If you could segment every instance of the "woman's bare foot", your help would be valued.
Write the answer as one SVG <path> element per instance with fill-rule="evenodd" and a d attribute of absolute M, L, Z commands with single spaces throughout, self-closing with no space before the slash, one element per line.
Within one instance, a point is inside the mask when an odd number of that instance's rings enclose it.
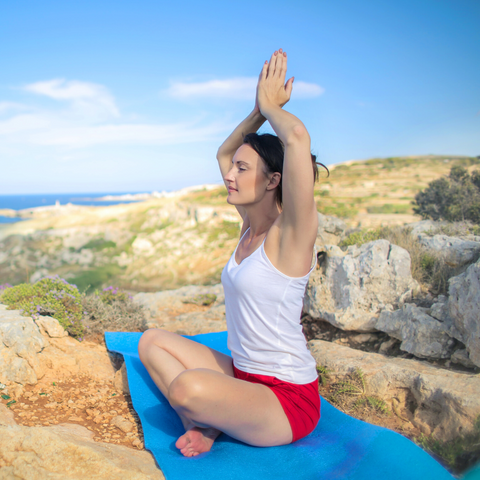
<path fill-rule="evenodd" d="M 212 428 L 205 428 L 193 427 L 178 439 L 175 445 L 181 452 L 184 456 L 188 457 L 195 456 L 210 450 L 215 440 L 221 432 L 219 430 Z"/>

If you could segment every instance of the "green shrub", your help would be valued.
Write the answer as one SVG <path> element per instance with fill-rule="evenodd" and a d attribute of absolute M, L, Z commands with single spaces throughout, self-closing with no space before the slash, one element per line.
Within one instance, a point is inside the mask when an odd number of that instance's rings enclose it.
<path fill-rule="evenodd" d="M 476 224 L 480 224 L 480 171 L 473 171 L 471 176 L 466 169 L 460 166 L 453 166 L 448 176 L 432 181 L 425 190 L 419 192 L 415 195 L 414 208 L 414 212 L 421 215 L 424 218 L 430 218 L 434 220 L 463 221 L 468 220 Z"/>
<path fill-rule="evenodd" d="M 31 316 L 35 319 L 42 315 L 47 315 L 57 319 L 62 326 L 74 337 L 81 337 L 85 331 L 82 322 L 83 311 L 81 303 L 81 296 L 76 286 L 69 283 L 58 276 L 44 278 L 33 284 L 21 284 L 14 287 L 6 288 L 0 295 L 0 301 L 8 306 L 12 309 L 19 309 L 25 314 Z"/>

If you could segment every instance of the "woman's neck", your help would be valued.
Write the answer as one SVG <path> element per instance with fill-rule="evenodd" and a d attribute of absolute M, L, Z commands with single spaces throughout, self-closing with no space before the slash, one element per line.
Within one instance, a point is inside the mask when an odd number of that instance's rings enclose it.
<path fill-rule="evenodd" d="M 269 206 L 269 208 L 259 208 L 258 205 L 250 209 L 247 208 L 247 214 L 249 221 L 250 226 L 250 230 L 248 236 L 251 238 L 255 238 L 263 235 L 267 233 L 273 224 L 280 214 L 281 210 L 276 202 L 274 205 Z"/>

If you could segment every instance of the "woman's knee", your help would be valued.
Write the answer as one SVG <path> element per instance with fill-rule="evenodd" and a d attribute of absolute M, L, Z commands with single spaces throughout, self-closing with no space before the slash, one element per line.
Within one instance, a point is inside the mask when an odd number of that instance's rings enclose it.
<path fill-rule="evenodd" d="M 141 361 L 144 362 L 146 359 L 149 349 L 153 346 L 160 346 L 164 330 L 158 329 L 150 329 L 145 331 L 140 338 L 138 345 L 138 353 Z"/>
<path fill-rule="evenodd" d="M 168 399 L 172 407 L 176 409 L 186 410 L 191 413 L 198 407 L 200 402 L 205 395 L 205 382 L 201 380 L 203 376 L 202 369 L 189 369 L 179 374 L 171 383 L 168 392 Z"/>

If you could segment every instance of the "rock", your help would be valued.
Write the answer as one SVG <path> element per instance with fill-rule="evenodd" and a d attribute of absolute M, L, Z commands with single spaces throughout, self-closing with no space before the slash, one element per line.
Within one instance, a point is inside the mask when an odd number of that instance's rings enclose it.
<path fill-rule="evenodd" d="M 412 291 L 419 286 L 410 274 L 410 256 L 406 250 L 390 243 L 386 240 L 378 240 L 359 246 L 350 246 L 346 252 L 335 246 L 325 246 L 326 257 L 321 268 L 313 272 L 308 283 L 304 303 L 304 312 L 312 317 L 326 321 L 343 330 L 374 331 L 379 313 L 389 305 L 402 303 L 412 295 Z"/>
<path fill-rule="evenodd" d="M 130 395 L 130 393 L 126 368 L 125 362 L 124 362 L 121 367 L 115 374 L 114 381 L 114 385 L 117 391 L 122 393 L 126 395 Z"/>
<path fill-rule="evenodd" d="M 367 387 L 367 393 L 388 400 L 394 397 L 403 398 L 406 415 L 411 417 L 411 421 L 427 435 L 432 433 L 435 437 L 446 441 L 462 436 L 472 431 L 475 420 L 480 413 L 480 376 L 454 372 L 432 366 L 423 362 L 398 358 L 387 358 L 380 354 L 368 353 L 320 340 L 311 340 L 308 345 L 318 364 L 328 369 L 332 377 L 345 375 L 357 369 L 361 369 L 365 375 Z"/>
<path fill-rule="evenodd" d="M 0 426 L 10 426 L 17 425 L 17 424 L 14 418 L 14 414 L 7 406 L 2 403 L 0 403 Z"/>
<path fill-rule="evenodd" d="M 40 333 L 39 326 L 29 317 L 23 317 L 17 310 L 6 310 L 5 306 L 0 306 L 0 330 L 0 383 L 15 382 L 17 392 L 11 392 L 18 396 L 24 385 L 35 385 L 40 379 L 53 381 L 73 375 L 82 373 L 94 379 L 111 381 L 116 372 L 105 346 L 86 342 L 79 342 L 68 336 L 48 338 Z M 48 328 L 55 334 L 61 327 L 56 320 L 49 317 L 42 317 L 39 322 Z"/>
<path fill-rule="evenodd" d="M 39 357 L 39 361 L 45 364 L 48 368 L 46 375 L 53 380 L 81 373 L 93 379 L 99 380 L 112 381 L 115 374 L 115 369 L 110 356 L 105 346 L 85 341 L 79 342 L 69 337 L 55 338 L 50 339 L 50 346 L 43 351 Z"/>
<path fill-rule="evenodd" d="M 152 242 L 147 239 L 137 237 L 133 243 L 132 242 L 132 246 L 133 252 L 137 255 L 147 254 L 154 252 L 154 248 Z"/>
<path fill-rule="evenodd" d="M 213 286 L 188 286 L 173 290 L 168 290 L 155 293 L 139 293 L 134 296 L 134 301 L 144 306 L 147 314 L 147 328 L 162 328 L 179 334 L 192 335 L 226 330 L 226 324 L 223 285 L 219 284 Z M 206 306 L 213 305 L 207 310 L 182 312 L 190 305 Z"/>
<path fill-rule="evenodd" d="M 466 349 L 460 349 L 455 351 L 451 357 L 451 362 L 454 363 L 462 365 L 468 368 L 474 368 L 475 364 L 470 360 L 468 353 Z"/>
<path fill-rule="evenodd" d="M 469 266 L 465 272 L 449 280 L 449 294 L 448 305 L 450 317 L 454 320 L 450 334 L 466 345 L 466 349 L 469 355 L 470 359 L 476 366 L 480 366 L 480 259 L 474 264 Z"/>
<path fill-rule="evenodd" d="M 170 331 L 184 335 L 194 335 L 202 333 L 218 332 L 227 330 L 225 311 L 225 305 L 220 305 L 205 312 L 197 312 L 187 313 L 177 316 L 173 322 L 163 324 L 162 327 Z"/>
<path fill-rule="evenodd" d="M 41 316 L 34 321 L 39 327 L 42 334 L 47 335 L 52 338 L 59 338 L 68 336 L 68 332 L 61 326 L 58 320 L 49 316 Z"/>
<path fill-rule="evenodd" d="M 346 223 L 342 220 L 334 216 L 330 216 L 321 214 L 322 213 L 317 212 L 318 217 L 318 221 L 317 236 L 316 244 L 320 246 L 325 245 L 337 245 L 342 239 L 347 228 Z"/>
<path fill-rule="evenodd" d="M 21 384 L 29 384 L 34 385 L 39 378 L 43 377 L 44 371 L 38 360 L 37 355 L 40 352 L 48 345 L 48 341 L 41 334 L 38 327 L 30 317 L 25 317 L 17 310 L 7 310 L 3 307 L 0 311 L 0 382 L 12 381 Z"/>
<path fill-rule="evenodd" d="M 125 433 L 126 433 L 130 432 L 133 428 L 133 424 L 120 415 L 114 417 L 111 423 Z"/>
<path fill-rule="evenodd" d="M 349 339 L 355 343 L 360 344 L 367 343 L 373 341 L 377 338 L 375 334 L 371 334 L 365 333 L 364 334 L 360 334 L 349 337 L 351 338 Z"/>
<path fill-rule="evenodd" d="M 135 480 L 164 479 L 162 472 L 158 468 L 152 455 L 146 451 L 140 451 L 117 445 L 94 442 L 88 438 L 82 427 L 76 429 L 53 427 L 28 427 L 13 426 L 9 427 L 0 427 L 0 478 L 50 479 L 59 478 L 66 480 L 81 480 L 91 478 L 114 480 L 130 479 Z"/>
<path fill-rule="evenodd" d="M 93 440 L 95 435 L 92 431 L 81 425 L 77 424 L 61 423 L 62 424 L 53 425 L 48 427 L 49 431 L 51 431 L 58 434 L 62 434 L 73 435 L 77 437 L 81 437 L 87 440 Z"/>
<path fill-rule="evenodd" d="M 383 355 L 387 355 L 390 350 L 395 344 L 397 342 L 396 339 L 390 338 L 389 339 L 385 341 L 380 345 L 378 353 Z"/>
<path fill-rule="evenodd" d="M 166 308 L 181 308 L 185 302 L 200 295 L 213 294 L 217 296 L 216 304 L 221 303 L 224 299 L 223 287 L 220 283 L 216 285 L 208 286 L 201 286 L 191 285 L 172 290 L 167 290 L 151 293 L 146 293 L 142 292 L 134 295 L 133 300 L 142 305 L 148 310 L 155 314 L 157 310 L 162 310 Z"/>
<path fill-rule="evenodd" d="M 425 234 L 425 236 L 428 232 L 432 232 L 440 226 L 449 224 L 447 222 L 441 221 L 425 220 L 416 222 L 405 225 L 411 229 L 411 235 L 417 238 Z"/>
<path fill-rule="evenodd" d="M 380 315 L 376 324 L 376 328 L 401 341 L 400 349 L 421 358 L 439 359 L 450 358 L 455 342 L 448 334 L 443 323 L 427 314 L 428 309 L 420 308 L 411 304 L 405 304 L 402 308 L 393 312 L 384 311 Z"/>
<path fill-rule="evenodd" d="M 421 244 L 425 247 L 436 252 L 443 257 L 447 265 L 453 268 L 455 268 L 463 266 L 477 260 L 480 255 L 480 242 L 465 240 L 458 238 L 445 235 L 435 235 L 431 237 L 420 235 L 419 238 Z"/>

